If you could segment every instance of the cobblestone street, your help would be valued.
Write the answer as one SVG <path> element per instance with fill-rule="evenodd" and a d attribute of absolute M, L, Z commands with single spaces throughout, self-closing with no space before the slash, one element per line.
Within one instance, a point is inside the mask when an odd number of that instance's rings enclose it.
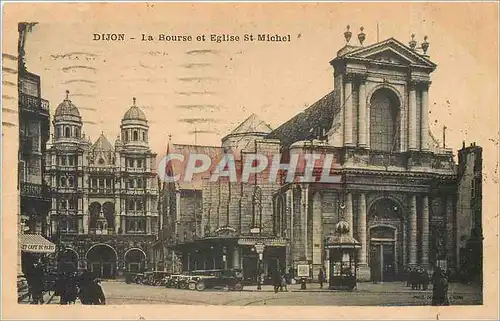
<path fill-rule="evenodd" d="M 314 305 L 325 306 L 329 305 L 344 306 L 352 306 L 357 305 L 366 306 L 377 305 L 382 306 L 431 305 L 432 291 L 422 291 L 412 290 L 406 287 L 400 282 L 395 282 L 382 284 L 360 283 L 357 290 L 352 292 L 332 291 L 320 289 L 318 284 L 308 284 L 307 290 L 301 290 L 299 285 L 291 285 L 288 292 L 282 292 L 275 294 L 271 286 L 265 286 L 258 292 L 255 286 L 248 286 L 241 292 L 218 290 L 207 290 L 203 292 L 133 284 L 128 284 L 121 282 L 104 282 L 102 285 L 107 298 L 107 304 L 113 305 L 130 304 L 177 304 L 200 305 L 235 305 L 239 306 L 260 305 Z M 479 287 L 472 285 L 465 285 L 452 283 L 449 294 L 451 304 L 462 305 L 481 304 L 481 292 Z M 49 304 L 58 304 L 59 298 L 54 296 Z"/>

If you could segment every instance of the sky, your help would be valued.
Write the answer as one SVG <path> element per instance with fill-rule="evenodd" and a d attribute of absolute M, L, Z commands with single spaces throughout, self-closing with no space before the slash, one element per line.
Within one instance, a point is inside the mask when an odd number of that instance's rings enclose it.
<path fill-rule="evenodd" d="M 84 121 L 83 131 L 95 141 L 102 131 L 113 143 L 119 133 L 120 121 L 136 96 L 138 105 L 145 113 L 150 123 L 150 145 L 154 152 L 163 153 L 170 134 L 174 143 L 220 145 L 220 140 L 253 112 L 275 128 L 319 99 L 333 89 L 333 69 L 329 63 L 345 43 L 343 32 L 350 25 L 354 41 L 361 25 L 367 35 L 365 46 L 377 42 L 377 23 L 379 41 L 393 37 L 407 44 L 413 32 L 419 44 L 426 34 L 430 43 L 428 55 L 439 66 L 431 76 L 432 82 L 429 94 L 431 130 L 442 144 L 442 127 L 447 126 L 446 145 L 455 150 L 460 148 L 464 139 L 468 145 L 472 140 L 483 146 L 496 146 L 498 129 L 484 131 L 485 125 L 498 118 L 497 105 L 498 95 L 497 86 L 498 72 L 497 51 L 496 6 L 491 4 L 474 5 L 467 3 L 397 3 L 358 3 L 190 4 L 88 4 L 37 6 L 35 17 L 39 23 L 28 36 L 26 46 L 26 63 L 29 70 L 40 75 L 42 80 L 42 96 L 50 102 L 52 115 L 68 89 L 70 98 L 79 109 Z M 263 33 L 290 35 L 291 43 L 228 42 L 190 42 L 140 41 L 142 35 L 196 35 L 225 34 L 242 36 Z M 125 33 L 126 41 L 120 42 L 93 41 L 93 33 Z"/>

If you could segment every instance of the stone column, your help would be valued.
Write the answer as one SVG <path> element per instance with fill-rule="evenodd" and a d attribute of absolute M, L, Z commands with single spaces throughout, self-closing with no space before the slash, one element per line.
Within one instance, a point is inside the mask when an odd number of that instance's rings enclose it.
<path fill-rule="evenodd" d="M 347 222 L 349 225 L 349 235 L 352 236 L 353 236 L 353 228 L 354 230 L 353 223 L 353 210 L 352 195 L 349 191 L 346 196 L 346 202 L 345 207 L 346 213 L 345 218 Z"/>
<path fill-rule="evenodd" d="M 358 114 L 359 122 L 359 147 L 367 147 L 367 131 L 369 128 L 366 121 L 368 117 L 366 107 L 366 91 L 365 76 L 360 76 L 359 94 L 358 98 L 359 106 L 359 116 Z"/>
<path fill-rule="evenodd" d="M 409 150 L 416 150 L 417 148 L 417 107 L 416 92 L 415 83 L 410 83 L 409 86 L 409 143 Z"/>
<path fill-rule="evenodd" d="M 321 205 L 322 201 L 322 197 L 320 192 L 314 192 L 312 199 L 312 233 L 311 237 L 312 241 L 312 252 L 313 274 L 313 278 L 316 278 L 319 272 L 320 267 L 322 267 L 323 251 L 323 235 L 322 212 Z"/>
<path fill-rule="evenodd" d="M 410 208 L 410 245 L 409 252 L 410 266 L 415 266 L 417 263 L 417 212 L 416 197 L 415 195 L 411 195 Z"/>
<path fill-rule="evenodd" d="M 353 116 L 352 93 L 352 75 L 345 75 L 344 94 L 344 108 L 345 112 L 344 117 L 344 145 L 351 146 L 353 145 L 353 139 L 352 135 L 353 131 L 352 132 L 353 122 L 352 120 Z"/>
<path fill-rule="evenodd" d="M 421 143 L 421 150 L 428 150 L 429 129 L 428 118 L 429 112 L 428 114 L 429 109 L 428 104 L 428 84 L 426 84 L 422 90 L 421 103 L 421 129 L 420 133 L 421 135 L 420 139 Z"/>
<path fill-rule="evenodd" d="M 305 184 L 302 189 L 301 202 L 301 219 L 303 235 L 304 241 L 303 239 L 304 249 L 304 256 L 306 260 L 309 260 L 309 251 L 308 228 L 308 223 L 309 193 L 309 189 Z"/>
<path fill-rule="evenodd" d="M 240 248 L 238 246 L 234 246 L 233 251 L 233 268 L 241 268 L 240 265 Z"/>
<path fill-rule="evenodd" d="M 422 223 L 422 260 L 421 262 L 424 267 L 424 268 L 428 268 L 429 260 L 429 201 L 428 196 L 424 196 L 423 199 Z"/>
<path fill-rule="evenodd" d="M 371 276 L 370 269 L 367 263 L 367 238 L 366 215 L 367 210 L 366 205 L 366 197 L 365 193 L 361 193 L 359 200 L 358 233 L 359 239 L 357 240 L 361 243 L 361 247 L 358 251 L 358 263 L 359 269 L 358 276 L 358 280 L 363 281 L 369 281 Z"/>

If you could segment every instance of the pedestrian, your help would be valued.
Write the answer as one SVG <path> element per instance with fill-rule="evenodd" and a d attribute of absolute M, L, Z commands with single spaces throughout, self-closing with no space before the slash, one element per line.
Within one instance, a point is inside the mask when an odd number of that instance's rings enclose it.
<path fill-rule="evenodd" d="M 82 274 L 79 278 L 78 283 L 79 293 L 78 291 L 78 296 L 82 305 L 88 305 L 92 304 L 91 295 L 93 278 L 90 272 L 86 271 L 82 273 Z"/>
<path fill-rule="evenodd" d="M 45 277 L 43 267 L 41 263 L 41 261 L 37 262 L 39 263 L 36 263 L 32 272 L 31 279 L 31 286 L 32 304 L 42 304 L 44 303 L 43 296 L 43 282 Z"/>
<path fill-rule="evenodd" d="M 286 271 L 284 268 L 281 275 L 281 284 L 280 291 L 286 290 L 284 291 L 288 292 L 287 285 L 287 276 Z"/>
<path fill-rule="evenodd" d="M 321 267 L 318 274 L 318 280 L 320 284 L 320 288 L 323 288 L 324 278 L 325 280 L 325 275 L 322 267 Z"/>
<path fill-rule="evenodd" d="M 60 298 L 60 303 L 61 305 L 65 305 L 67 302 L 64 301 L 65 297 L 64 298 L 65 284 L 66 280 L 65 279 L 65 275 L 62 273 L 58 273 L 55 284 L 55 287 L 54 296 L 59 296 Z"/>
<path fill-rule="evenodd" d="M 282 283 L 281 282 L 281 275 L 277 269 L 274 271 L 273 272 L 272 278 L 273 280 L 274 292 L 277 293 L 278 293 L 280 287 Z"/>
<path fill-rule="evenodd" d="M 61 301 L 64 301 L 66 305 L 67 304 L 74 304 L 76 300 L 78 292 L 77 285 L 76 275 L 72 273 L 68 273 L 65 279 L 64 289 L 61 297 Z"/>
<path fill-rule="evenodd" d="M 91 299 L 90 297 L 91 303 L 89 304 L 96 305 L 105 305 L 106 301 L 104 293 L 102 288 L 100 284 L 101 280 L 99 279 L 94 279 L 92 283 L 91 284 Z"/>
<path fill-rule="evenodd" d="M 448 296 L 448 281 L 446 273 L 438 267 L 435 271 L 432 278 L 433 286 L 432 306 L 442 306 L 449 305 Z"/>
<path fill-rule="evenodd" d="M 423 269 L 422 272 L 422 286 L 424 291 L 427 290 L 428 290 L 429 280 L 429 275 L 427 270 Z"/>

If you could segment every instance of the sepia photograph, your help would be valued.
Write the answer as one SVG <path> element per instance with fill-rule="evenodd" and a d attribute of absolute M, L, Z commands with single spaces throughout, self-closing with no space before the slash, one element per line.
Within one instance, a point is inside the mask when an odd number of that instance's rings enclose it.
<path fill-rule="evenodd" d="M 177 305 L 183 318 L 208 318 L 211 314 L 186 310 L 186 305 L 247 307 L 225 317 L 313 317 L 312 311 L 331 318 L 330 307 L 352 307 L 344 317 L 356 317 L 356 307 L 386 308 L 427 307 L 422 314 L 407 314 L 413 318 L 498 316 L 498 4 L 493 2 L 463 3 L 402 2 L 398 3 L 12 3 L 3 4 L 2 49 L 2 284 L 3 311 L 14 319 L 16 309 L 34 318 L 87 318 L 90 314 L 70 312 L 89 305 L 126 307 L 130 310 L 94 310 L 96 318 L 123 317 L 144 318 L 149 308 L 162 318 Z M 392 309 L 377 317 L 403 317 Z"/>

